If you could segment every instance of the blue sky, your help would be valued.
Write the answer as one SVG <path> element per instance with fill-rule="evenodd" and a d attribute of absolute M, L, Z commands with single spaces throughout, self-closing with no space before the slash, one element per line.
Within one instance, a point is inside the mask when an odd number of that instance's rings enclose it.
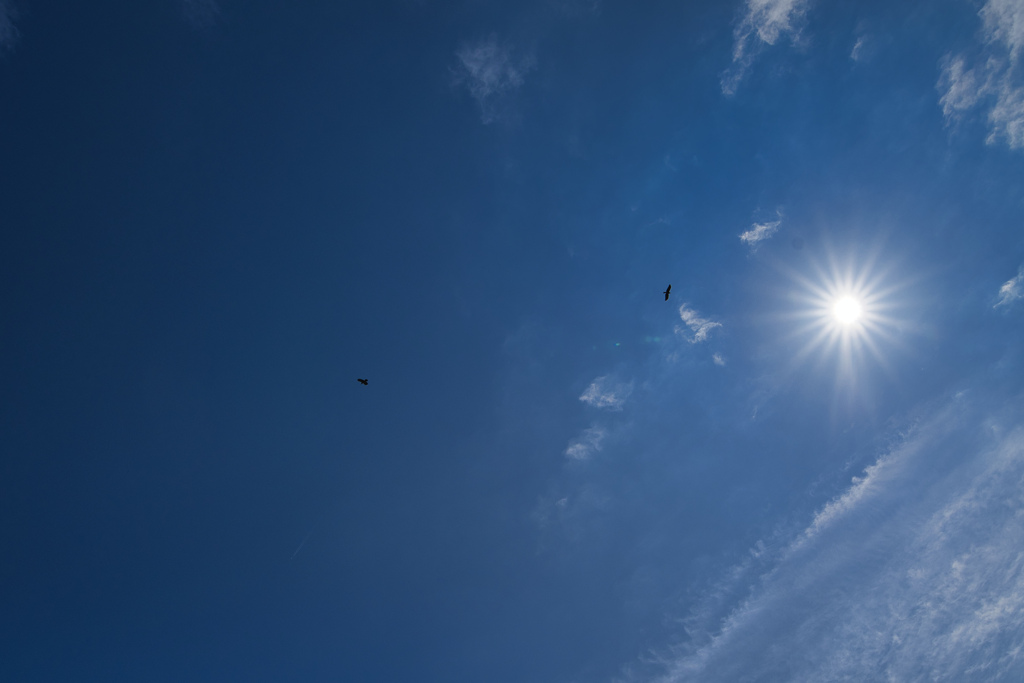
<path fill-rule="evenodd" d="M 19 681 L 435 681 L 676 683 L 685 681 L 1020 680 L 1024 677 L 1024 194 L 1024 4 L 1021 0 L 646 2 L 563 0 L 372 3 L 169 0 L 139 5 L 0 0 L 0 679 Z M 852 323 L 834 315 L 846 296 L 861 313 Z"/>

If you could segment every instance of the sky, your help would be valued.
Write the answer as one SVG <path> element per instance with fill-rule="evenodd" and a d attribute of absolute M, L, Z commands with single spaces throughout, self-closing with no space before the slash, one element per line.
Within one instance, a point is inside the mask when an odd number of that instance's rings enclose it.
<path fill-rule="evenodd" d="M 615 683 L 1024 680 L 1024 0 L 825 1 L 387 0 L 373 3 L 177 0 L 137 3 L 0 0 L 0 680 L 31 681 L 490 681 L 496 683 Z"/>

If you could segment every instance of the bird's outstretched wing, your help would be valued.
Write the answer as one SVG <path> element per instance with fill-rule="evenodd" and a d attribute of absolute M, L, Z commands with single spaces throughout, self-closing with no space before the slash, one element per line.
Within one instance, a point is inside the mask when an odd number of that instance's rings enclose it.
<path fill-rule="evenodd" d="M 665 301 L 668 301 L 669 299 L 671 288 L 671 283 L 667 288 L 664 293 L 665 297 Z"/>
<path fill-rule="evenodd" d="M 357 378 L 357 381 L 364 385 L 368 385 L 368 379 Z"/>

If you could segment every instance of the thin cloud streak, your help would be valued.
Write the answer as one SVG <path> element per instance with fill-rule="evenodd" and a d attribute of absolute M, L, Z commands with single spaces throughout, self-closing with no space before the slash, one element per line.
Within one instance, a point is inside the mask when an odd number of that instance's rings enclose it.
<path fill-rule="evenodd" d="M 706 341 L 711 331 L 716 328 L 721 327 L 721 323 L 701 316 L 697 311 L 688 307 L 688 304 L 685 303 L 680 306 L 679 311 L 680 317 L 689 329 L 693 336 L 687 335 L 685 330 L 680 327 L 676 326 L 676 333 L 686 338 L 689 342 L 694 344 Z"/>
<path fill-rule="evenodd" d="M 1019 299 L 1024 298 L 1024 265 L 1019 270 L 1017 275 L 1002 285 L 999 291 L 1000 300 L 993 307 L 1007 306 Z"/>
<path fill-rule="evenodd" d="M 579 398 L 580 401 L 597 408 L 620 411 L 633 390 L 632 382 L 625 384 L 615 384 L 609 381 L 606 375 L 594 380 Z"/>
<path fill-rule="evenodd" d="M 982 56 L 971 64 L 961 55 L 947 54 L 941 62 L 942 70 L 937 88 L 941 94 L 940 102 L 947 125 L 957 124 L 971 111 L 978 107 L 987 107 L 989 133 L 985 143 L 992 144 L 1002 140 L 1012 149 L 1024 149 L 1024 87 L 1020 83 L 1019 69 L 1024 41 L 1024 3 L 1019 0 L 988 0 L 978 13 L 982 20 L 983 50 Z"/>
<path fill-rule="evenodd" d="M 845 493 L 823 507 L 791 542 L 757 544 L 746 561 L 726 572 L 726 578 L 684 622 L 687 641 L 656 658 L 657 673 L 645 676 L 633 672 L 627 679 L 673 683 L 698 681 L 947 680 L 951 681 L 1024 680 L 1024 430 L 1019 399 L 1006 408 L 985 410 L 971 403 L 969 395 L 956 397 L 910 431 L 903 441 L 866 470 Z"/>
<path fill-rule="evenodd" d="M 851 50 L 850 59 L 856 62 L 860 62 L 865 58 L 866 40 L 865 36 L 859 36 Z"/>
<path fill-rule="evenodd" d="M 800 29 L 810 6 L 810 0 L 747 0 L 744 7 L 744 16 L 734 30 L 733 65 L 722 74 L 721 81 L 722 92 L 726 95 L 733 95 L 751 67 L 757 56 L 766 45 L 774 45 L 781 37 L 788 36 L 793 41 L 799 37 Z"/>

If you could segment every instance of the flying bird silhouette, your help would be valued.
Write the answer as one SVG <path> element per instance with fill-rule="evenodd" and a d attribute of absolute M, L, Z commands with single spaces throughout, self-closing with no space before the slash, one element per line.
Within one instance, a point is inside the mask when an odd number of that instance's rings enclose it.
<path fill-rule="evenodd" d="M 361 383 L 361 384 L 365 386 L 368 385 L 368 379 L 357 378 L 357 381 Z"/>
<path fill-rule="evenodd" d="M 671 285 L 670 283 L 664 293 L 665 297 L 665 301 L 668 301 L 669 299 L 671 289 Z"/>

